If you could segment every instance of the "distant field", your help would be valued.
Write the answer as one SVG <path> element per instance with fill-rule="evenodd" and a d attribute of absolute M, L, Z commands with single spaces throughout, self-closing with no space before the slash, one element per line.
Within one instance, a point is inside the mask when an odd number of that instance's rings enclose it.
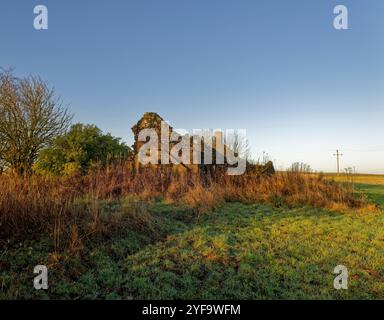
<path fill-rule="evenodd" d="M 376 175 L 358 174 L 353 176 L 353 180 L 357 189 L 365 194 L 373 201 L 379 205 L 384 208 L 384 175 Z M 345 175 L 338 176 L 335 174 L 326 174 L 331 178 L 337 181 L 350 181 L 352 180 Z"/>
<path fill-rule="evenodd" d="M 384 187 L 384 175 L 379 175 L 359 174 L 355 174 L 357 175 L 353 175 L 353 178 L 356 183 L 360 184 L 379 185 L 383 185 Z M 337 176 L 337 174 L 325 174 L 330 177 L 331 177 L 337 181 L 346 181 L 348 177 L 344 174 Z"/>

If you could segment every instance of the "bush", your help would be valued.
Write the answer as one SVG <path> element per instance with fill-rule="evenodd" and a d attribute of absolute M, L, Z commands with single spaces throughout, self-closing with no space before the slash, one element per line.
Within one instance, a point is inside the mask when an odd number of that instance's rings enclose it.
<path fill-rule="evenodd" d="M 91 169 L 96 167 L 100 164 L 104 167 L 111 161 L 115 159 L 125 159 L 129 156 L 131 152 L 130 148 L 121 142 L 119 138 L 115 138 L 108 134 L 103 134 L 100 129 L 92 125 L 74 124 L 66 134 L 55 139 L 52 145 L 40 152 L 37 162 L 33 168 L 38 172 L 46 174 L 61 175 L 66 175 L 85 174 Z"/>

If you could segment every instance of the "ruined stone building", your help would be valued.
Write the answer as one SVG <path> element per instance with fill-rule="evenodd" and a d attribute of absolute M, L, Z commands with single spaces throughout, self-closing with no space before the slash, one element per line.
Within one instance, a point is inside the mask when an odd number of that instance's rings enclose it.
<path fill-rule="evenodd" d="M 229 167 L 226 156 L 229 149 L 224 143 L 223 133 L 219 131 L 214 132 L 212 138 L 207 140 L 187 135 L 183 136 L 176 132 L 170 125 L 165 122 L 163 118 L 156 113 L 152 112 L 146 112 L 140 120 L 132 128 L 134 136 L 134 143 L 133 147 L 134 155 L 133 160 L 135 169 L 139 172 L 142 168 L 149 167 L 153 167 L 155 164 L 147 165 L 143 165 L 139 158 L 139 152 L 143 146 L 148 141 L 140 141 L 139 136 L 141 132 L 146 129 L 151 129 L 155 131 L 158 138 L 157 159 L 157 164 L 164 166 L 172 166 L 176 170 L 181 172 L 190 170 L 195 172 L 199 172 L 203 175 L 208 175 L 215 176 L 216 173 L 225 171 Z M 174 146 L 178 145 L 180 141 L 186 141 L 190 148 L 189 161 L 182 161 L 186 158 L 181 158 L 181 152 L 177 155 L 170 153 Z M 273 174 L 274 170 L 272 162 L 264 165 L 253 165 L 247 162 L 247 172 L 256 170 L 261 173 Z M 162 161 L 164 156 L 169 158 L 169 164 Z M 179 164 L 174 164 L 176 157 Z M 165 144 L 169 148 L 163 148 Z M 167 139 L 169 143 L 165 143 Z"/>

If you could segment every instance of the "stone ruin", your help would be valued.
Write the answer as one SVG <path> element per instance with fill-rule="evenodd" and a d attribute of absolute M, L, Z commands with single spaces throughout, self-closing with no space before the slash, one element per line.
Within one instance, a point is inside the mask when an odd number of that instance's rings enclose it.
<path fill-rule="evenodd" d="M 228 166 L 225 156 L 223 154 L 224 164 L 220 164 L 216 163 L 216 150 L 223 150 L 220 147 L 229 148 L 224 145 L 219 147 L 219 145 L 223 140 L 222 133 L 216 131 L 213 138 L 212 153 L 212 164 L 186 164 L 182 163 L 178 164 L 161 164 L 160 157 L 161 157 L 160 146 L 160 142 L 159 144 L 158 157 L 159 155 L 158 165 L 165 166 L 173 166 L 177 170 L 182 171 L 191 171 L 198 172 L 203 176 L 207 175 L 214 177 L 218 172 L 222 173 Z M 152 167 L 155 165 L 142 165 L 138 159 L 138 155 L 140 148 L 147 142 L 139 141 L 139 133 L 144 129 L 154 129 L 159 137 L 161 137 L 161 124 L 166 122 L 161 116 L 154 112 L 146 112 L 138 122 L 131 128 L 134 135 L 133 156 L 134 167 L 136 171 L 140 171 L 145 167 Z M 266 175 L 270 176 L 275 173 L 274 164 L 270 161 L 264 164 L 252 164 L 247 161 L 246 168 L 246 173 L 257 175 L 255 176 Z M 204 144 L 201 148 L 201 159 L 204 159 Z M 174 131 L 172 127 L 167 124 L 169 135 Z M 169 150 L 179 142 L 170 142 L 169 146 Z M 191 146 L 193 146 L 193 136 L 189 137 Z M 193 156 L 191 147 L 191 160 Z M 177 134 L 181 139 L 181 135 Z"/>

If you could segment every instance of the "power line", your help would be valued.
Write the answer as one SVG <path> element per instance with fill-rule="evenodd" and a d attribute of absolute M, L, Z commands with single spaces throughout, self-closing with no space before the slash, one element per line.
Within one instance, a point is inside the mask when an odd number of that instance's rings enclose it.
<path fill-rule="evenodd" d="M 341 173 L 340 172 L 340 157 L 344 155 L 340 153 L 339 150 L 336 150 L 336 154 L 333 155 L 336 156 L 337 160 L 337 174 Z"/>

